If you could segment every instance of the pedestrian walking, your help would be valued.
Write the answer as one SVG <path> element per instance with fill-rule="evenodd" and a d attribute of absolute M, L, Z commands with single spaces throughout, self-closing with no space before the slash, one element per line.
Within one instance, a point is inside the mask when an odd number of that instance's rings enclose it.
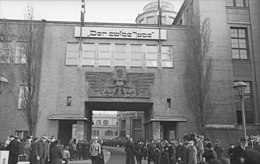
<path fill-rule="evenodd" d="M 202 155 L 206 162 L 211 163 L 209 162 L 213 159 L 217 159 L 217 154 L 215 150 L 214 151 L 213 147 L 211 143 L 207 143 L 205 146 L 205 151 Z"/>
<path fill-rule="evenodd" d="M 49 155 L 50 153 L 50 164 L 60 164 L 62 163 L 63 153 L 61 149 L 58 145 L 59 144 L 59 140 L 55 140 L 51 145 Z"/>
<path fill-rule="evenodd" d="M 220 141 L 218 138 L 215 142 L 214 150 L 216 151 L 218 158 L 219 159 L 222 157 L 223 149 L 221 145 L 220 146 Z"/>
<path fill-rule="evenodd" d="M 126 160 L 126 164 L 134 164 L 135 162 L 135 156 L 134 158 L 135 154 L 135 150 L 132 138 L 129 137 L 129 135 L 127 135 L 126 143 L 125 144 Z"/>
<path fill-rule="evenodd" d="M 99 143 L 98 144 L 98 139 L 95 139 L 90 146 L 90 150 L 89 151 L 91 155 L 91 158 L 92 164 L 98 164 L 99 160 L 99 156 L 101 153 L 101 147 Z"/>
<path fill-rule="evenodd" d="M 39 155 L 40 151 L 40 146 L 38 140 L 38 138 L 36 137 L 34 137 L 32 142 L 31 145 L 30 160 L 30 164 L 40 164 L 40 153 Z"/>
<path fill-rule="evenodd" d="M 234 144 L 230 144 L 230 146 L 228 150 L 228 154 L 230 159 L 230 164 L 233 164 L 233 159 L 232 161 L 233 157 L 234 152 L 233 154 L 234 150 Z"/>
<path fill-rule="evenodd" d="M 232 162 L 234 164 L 243 164 L 245 161 L 245 156 L 243 152 L 246 148 L 247 144 L 247 141 L 245 137 L 241 137 L 240 142 L 240 144 L 234 148 Z"/>

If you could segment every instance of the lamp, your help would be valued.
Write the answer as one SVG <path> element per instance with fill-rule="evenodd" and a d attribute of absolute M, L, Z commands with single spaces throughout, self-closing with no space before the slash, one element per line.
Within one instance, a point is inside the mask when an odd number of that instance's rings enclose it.
<path fill-rule="evenodd" d="M 244 137 L 247 138 L 246 129 L 246 120 L 245 116 L 244 101 L 244 95 L 247 84 L 241 81 L 238 81 L 237 83 L 236 81 L 233 87 L 237 92 L 239 96 L 241 101 L 242 111 L 242 119 L 243 125 Z"/>
<path fill-rule="evenodd" d="M 0 74 L 0 96 L 9 82 L 8 81 L 4 76 Z"/>

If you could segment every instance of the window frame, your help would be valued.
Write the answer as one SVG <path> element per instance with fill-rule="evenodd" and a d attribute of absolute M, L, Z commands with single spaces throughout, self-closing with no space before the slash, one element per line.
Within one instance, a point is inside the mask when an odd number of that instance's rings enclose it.
<path fill-rule="evenodd" d="M 130 44 L 130 52 L 131 52 L 130 55 L 131 53 L 130 58 L 130 66 L 133 67 L 142 67 L 142 64 L 144 59 L 143 58 L 143 54 L 144 52 L 143 51 L 142 44 Z M 141 50 L 140 52 L 136 51 L 132 51 L 133 50 L 132 47 L 134 46 L 140 46 Z M 141 57 L 140 59 L 134 58 L 132 58 L 133 54 L 136 54 L 138 57 L 138 54 L 142 56 Z M 133 65 L 134 64 L 131 64 L 135 62 L 140 62 L 140 65 L 137 64 Z"/>
<path fill-rule="evenodd" d="M 12 43 L 9 41 L 7 42 L 0 42 L 0 52 L 1 50 L 0 55 L 0 63 L 11 63 L 11 60 L 12 48 L 10 44 Z"/>
<path fill-rule="evenodd" d="M 79 53 L 79 49 L 75 50 L 74 49 L 72 50 L 69 49 L 69 45 L 75 44 L 74 45 L 79 47 L 79 43 L 77 42 L 67 42 L 66 57 L 66 65 L 78 65 L 79 55 L 78 57 Z M 70 58 L 70 53 L 68 52 L 73 52 L 77 54 L 76 56 L 78 56 L 73 58 L 71 56 Z M 73 62 L 70 62 L 71 59 Z"/>
<path fill-rule="evenodd" d="M 112 44 L 110 43 L 99 43 L 98 46 L 98 56 L 99 66 L 111 66 L 112 52 Z M 99 48 L 103 45 L 109 45 L 109 50 L 101 50 L 101 48 Z M 103 52 L 108 54 L 110 56 L 106 57 L 100 57 L 101 55 L 99 54 L 103 53 Z M 101 61 L 102 61 L 106 62 L 104 61 L 108 62 L 105 64 L 101 64 L 100 60 Z"/>
<path fill-rule="evenodd" d="M 234 26 L 230 27 L 230 37 L 231 51 L 232 59 L 235 60 L 246 60 L 250 59 L 249 53 L 248 36 L 248 28 L 246 27 L 232 27 Z M 244 35 L 244 37 L 241 36 L 241 37 L 238 35 L 242 35 L 238 32 L 241 30 L 245 31 L 244 32 L 245 37 Z M 241 52 L 244 51 L 246 52 L 246 58 L 240 57 L 242 56 Z M 233 51 L 233 50 L 237 50 L 238 52 L 238 57 L 235 57 Z M 240 44 L 243 39 L 245 42 L 245 47 L 246 48 L 241 47 L 241 45 L 244 45 L 244 44 Z M 232 30 L 236 30 L 236 34 L 237 36 L 232 36 L 233 34 Z M 236 41 L 237 41 L 237 43 L 233 42 Z M 233 47 L 236 46 L 238 47 Z"/>
<path fill-rule="evenodd" d="M 85 65 L 94 66 L 95 62 L 96 51 L 96 47 L 95 43 L 83 43 L 83 52 L 82 56 L 83 54 L 82 58 L 83 62 L 82 60 L 83 65 Z M 93 49 L 89 49 L 85 48 L 89 46 L 86 45 L 93 45 L 94 49 L 92 50 Z M 88 53 L 92 53 L 95 55 L 92 57 L 88 57 Z"/>
<path fill-rule="evenodd" d="M 158 67 L 158 45 L 152 44 L 146 44 L 145 49 L 145 65 L 147 68 L 150 67 Z M 155 59 L 151 59 L 147 58 L 148 54 L 156 54 L 156 58 Z M 148 51 L 149 48 L 147 47 L 156 47 L 157 52 L 156 50 L 156 52 L 150 51 Z M 153 64 L 148 64 L 148 63 L 152 63 Z"/>
<path fill-rule="evenodd" d="M 26 54 L 27 53 L 21 53 L 21 51 L 26 51 L 25 48 L 27 43 L 24 41 L 18 41 L 20 42 L 16 42 L 16 49 L 15 53 L 14 62 L 16 64 L 25 64 L 27 63 Z M 24 46 L 19 46 L 22 45 Z"/>

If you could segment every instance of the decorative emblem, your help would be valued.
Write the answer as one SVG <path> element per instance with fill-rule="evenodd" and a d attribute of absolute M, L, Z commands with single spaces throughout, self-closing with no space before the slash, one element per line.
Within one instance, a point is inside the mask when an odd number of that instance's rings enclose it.
<path fill-rule="evenodd" d="M 86 72 L 86 81 L 88 84 L 88 93 L 89 97 L 127 97 L 146 98 L 150 98 L 151 92 L 151 86 L 153 82 L 154 78 L 154 74 L 152 73 L 127 73 L 124 67 L 117 67 L 114 72 Z"/>

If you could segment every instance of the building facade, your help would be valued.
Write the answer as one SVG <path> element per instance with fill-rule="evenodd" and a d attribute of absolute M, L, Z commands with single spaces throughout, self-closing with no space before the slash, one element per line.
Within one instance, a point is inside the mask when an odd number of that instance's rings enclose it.
<path fill-rule="evenodd" d="M 129 135 L 131 137 L 136 141 L 144 140 L 145 138 L 144 118 L 144 112 L 136 111 L 128 111 L 126 112 L 119 112 L 117 116 L 118 120 L 118 137 L 126 137 L 126 135 Z"/>
<path fill-rule="evenodd" d="M 181 138 L 185 132 L 197 131 L 195 119 L 189 108 L 188 101 L 184 92 L 184 85 L 185 58 L 188 39 L 188 25 L 186 21 L 186 14 L 192 11 L 210 19 L 212 30 L 212 45 L 210 52 L 213 63 L 211 86 L 210 93 L 213 97 L 214 109 L 212 116 L 205 126 L 210 137 L 224 140 L 229 143 L 242 136 L 241 111 L 233 87 L 234 81 L 241 80 L 247 82 L 246 98 L 247 124 L 248 134 L 259 133 L 259 95 L 260 91 L 258 86 L 260 78 L 259 57 L 260 50 L 259 43 L 260 27 L 258 19 L 260 15 L 259 10 L 260 2 L 256 0 L 244 1 L 240 0 L 186 0 L 175 19 L 173 25 L 164 25 L 160 26 L 156 25 L 105 23 L 85 23 L 81 31 L 79 22 L 52 22 L 46 21 L 38 22 L 44 24 L 44 31 L 42 39 L 42 51 L 40 80 L 39 84 L 38 103 L 39 116 L 36 131 L 36 136 L 46 135 L 59 137 L 65 142 L 74 135 L 79 139 L 91 139 L 92 114 L 92 110 L 115 111 L 142 111 L 144 115 L 143 125 L 145 130 L 144 135 L 146 139 L 168 139 L 177 137 Z M 16 80 L 14 85 L 9 85 L 6 90 L 2 93 L 0 101 L 1 112 L 0 137 L 4 138 L 15 131 L 29 131 L 17 108 L 20 82 Z M 20 41 L 15 38 L 10 42 L 13 46 L 12 54 L 15 55 L 16 43 Z M 11 26 L 16 27 L 23 21 L 7 20 Z M 8 75 L 4 74 L 7 79 L 12 79 Z M 18 65 L 13 65 L 16 70 Z"/>
<path fill-rule="evenodd" d="M 91 138 L 93 139 L 97 138 L 102 139 L 111 139 L 117 136 L 118 134 L 118 126 L 117 115 L 115 114 L 104 114 L 100 113 L 98 114 L 94 114 L 92 119 L 93 121 L 92 129 L 92 133 Z"/>
<path fill-rule="evenodd" d="M 174 25 L 189 25 L 189 14 L 193 12 L 196 15 L 200 15 L 200 16 L 196 23 L 198 24 L 206 19 L 210 19 L 211 29 L 211 35 L 212 45 L 210 55 L 213 59 L 212 80 L 211 84 L 212 90 L 211 94 L 214 94 L 215 100 L 217 104 L 212 115 L 213 115 L 206 126 L 210 136 L 224 140 L 229 139 L 228 143 L 234 142 L 234 138 L 238 138 L 238 136 L 243 136 L 242 117 L 242 110 L 240 98 L 234 91 L 232 87 L 236 81 L 243 80 L 247 85 L 244 98 L 245 104 L 246 127 L 248 135 L 254 135 L 259 134 L 260 125 L 259 124 L 260 109 L 259 104 L 259 75 L 260 69 L 258 64 L 260 59 L 259 56 L 260 49 L 258 45 L 260 41 L 259 39 L 260 23 L 258 20 L 260 16 L 260 13 L 258 9 L 260 5 L 259 1 L 253 0 L 217 0 L 213 1 L 201 0 L 186 0 L 180 10 L 173 24 Z"/>
<path fill-rule="evenodd" d="M 177 13 L 175 10 L 175 6 L 169 2 L 164 0 L 160 2 L 160 6 L 157 4 L 159 4 L 158 1 L 155 1 L 147 4 L 143 9 L 143 13 L 139 14 L 136 18 L 136 23 L 139 24 L 158 24 L 158 17 L 159 19 L 158 13 L 160 7 L 161 20 L 160 18 L 161 24 L 167 25 L 171 25 L 173 22 Z"/>

